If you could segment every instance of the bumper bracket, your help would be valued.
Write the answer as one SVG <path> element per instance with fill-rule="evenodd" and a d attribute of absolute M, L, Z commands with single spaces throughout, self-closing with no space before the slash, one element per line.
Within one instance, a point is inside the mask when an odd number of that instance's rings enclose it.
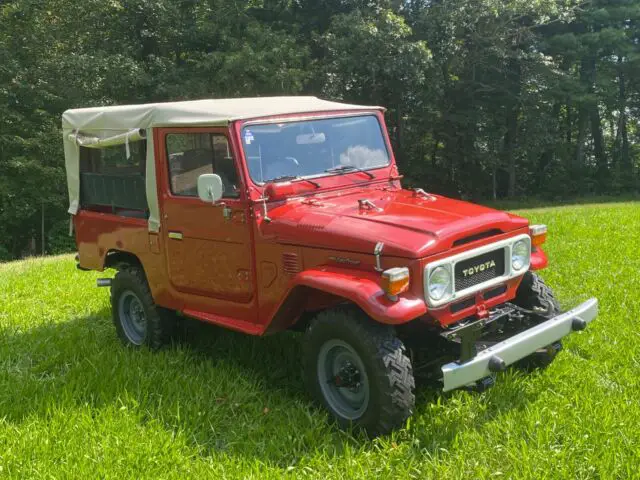
<path fill-rule="evenodd" d="M 574 331 L 584 330 L 589 323 L 594 320 L 598 312 L 598 300 L 593 298 L 572 309 L 487 348 L 467 361 L 461 362 L 451 362 L 442 367 L 443 380 L 444 384 L 443 390 L 447 391 L 468 385 L 496 372 L 503 371 L 506 367 L 538 350 L 556 342 Z"/>

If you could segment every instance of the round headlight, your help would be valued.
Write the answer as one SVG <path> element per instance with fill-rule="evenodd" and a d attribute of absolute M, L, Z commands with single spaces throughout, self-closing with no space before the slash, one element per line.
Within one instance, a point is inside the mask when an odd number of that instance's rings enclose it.
<path fill-rule="evenodd" d="M 513 270 L 518 271 L 524 268 L 529 262 L 530 252 L 529 243 L 525 240 L 520 240 L 513 245 L 512 252 L 512 266 Z"/>
<path fill-rule="evenodd" d="M 451 282 L 451 274 L 449 268 L 443 266 L 439 266 L 432 271 L 429 277 L 428 291 L 431 299 L 435 301 L 441 300 L 449 290 Z"/>

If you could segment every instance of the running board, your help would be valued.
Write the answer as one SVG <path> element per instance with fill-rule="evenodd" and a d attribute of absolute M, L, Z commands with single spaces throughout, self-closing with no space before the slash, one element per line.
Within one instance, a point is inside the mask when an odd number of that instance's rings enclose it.
<path fill-rule="evenodd" d="M 265 329 L 264 325 L 257 324 L 219 315 L 188 309 L 181 312 L 185 316 L 208 323 L 216 325 L 244 333 L 254 335 L 261 335 L 264 333 Z"/>

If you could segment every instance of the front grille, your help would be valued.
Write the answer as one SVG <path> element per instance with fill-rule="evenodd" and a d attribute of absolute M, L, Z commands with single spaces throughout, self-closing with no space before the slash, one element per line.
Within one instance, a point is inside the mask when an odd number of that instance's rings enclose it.
<path fill-rule="evenodd" d="M 455 265 L 455 287 L 456 291 L 461 291 L 479 284 L 486 282 L 503 275 L 505 271 L 505 250 L 502 248 L 468 259 L 462 260 Z"/>

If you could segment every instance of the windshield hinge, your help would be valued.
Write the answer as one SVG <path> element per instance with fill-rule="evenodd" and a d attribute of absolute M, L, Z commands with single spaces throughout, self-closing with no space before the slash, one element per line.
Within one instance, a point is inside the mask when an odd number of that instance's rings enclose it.
<path fill-rule="evenodd" d="M 379 272 L 382 272 L 383 270 L 381 266 L 381 261 L 380 257 L 383 249 L 384 248 L 384 244 L 383 242 L 379 242 L 375 244 L 374 252 L 376 263 L 375 270 Z"/>
<path fill-rule="evenodd" d="M 383 211 L 382 208 L 376 206 L 374 203 L 367 199 L 358 199 L 359 208 L 361 209 L 370 210 Z"/>
<path fill-rule="evenodd" d="M 271 218 L 268 215 L 267 207 L 267 203 L 268 197 L 263 196 L 255 200 L 258 202 L 262 202 L 263 208 L 263 220 L 268 223 L 271 222 Z"/>
<path fill-rule="evenodd" d="M 413 191 L 413 196 L 416 197 L 420 196 L 421 197 L 427 200 L 431 201 L 435 201 L 436 197 L 434 195 L 427 192 L 420 188 L 414 188 Z"/>

